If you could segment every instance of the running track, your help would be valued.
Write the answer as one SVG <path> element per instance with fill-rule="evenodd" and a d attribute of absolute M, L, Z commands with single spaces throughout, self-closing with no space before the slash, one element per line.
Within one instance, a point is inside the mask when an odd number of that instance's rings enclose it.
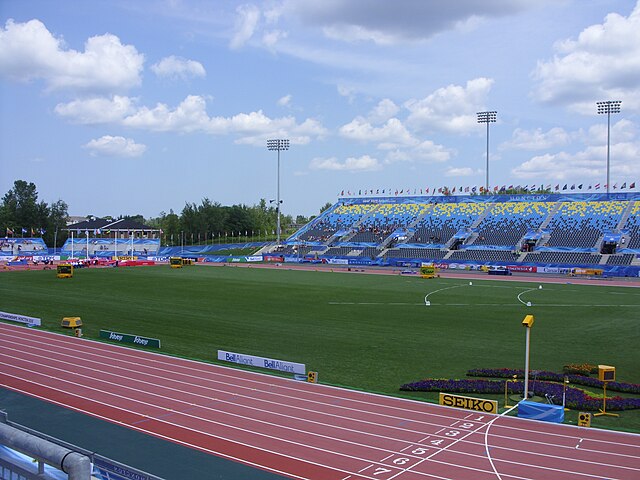
<path fill-rule="evenodd" d="M 0 323 L 0 384 L 8 388 L 183 445 L 295 479 L 350 480 L 509 479 L 640 479 L 640 435 L 566 426 L 484 414 L 302 382 L 191 361 Z"/>

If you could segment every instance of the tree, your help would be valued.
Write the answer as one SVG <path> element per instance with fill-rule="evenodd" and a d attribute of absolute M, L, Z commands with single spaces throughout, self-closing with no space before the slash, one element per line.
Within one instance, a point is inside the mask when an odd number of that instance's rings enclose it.
<path fill-rule="evenodd" d="M 328 202 L 324 205 L 324 206 L 320 208 L 320 213 L 324 213 L 323 212 L 330 209 L 333 205 L 332 203 Z"/>
<path fill-rule="evenodd" d="M 38 196 L 35 184 L 21 180 L 15 180 L 13 188 L 4 195 L 0 209 L 0 219 L 5 226 L 10 227 L 17 233 L 19 232 L 15 229 L 23 229 L 29 237 L 32 231 L 34 235 L 47 226 L 49 214 L 49 208 L 45 202 L 38 203 Z"/>
<path fill-rule="evenodd" d="M 55 248 L 61 245 L 63 245 L 67 238 L 68 233 L 65 229 L 66 225 L 66 220 L 68 216 L 68 206 L 63 200 L 59 200 L 53 203 L 52 203 L 49 209 L 49 216 L 46 231 L 43 237 L 46 244 Z"/>

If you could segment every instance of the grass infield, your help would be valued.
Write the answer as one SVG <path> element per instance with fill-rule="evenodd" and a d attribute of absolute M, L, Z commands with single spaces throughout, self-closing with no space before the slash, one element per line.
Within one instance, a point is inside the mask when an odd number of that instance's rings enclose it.
<path fill-rule="evenodd" d="M 525 331 L 520 322 L 528 313 L 536 316 L 531 335 L 531 370 L 561 371 L 568 362 L 615 365 L 617 381 L 640 383 L 640 324 L 639 320 L 640 288 L 602 287 L 571 284 L 541 284 L 476 280 L 457 278 L 424 280 L 413 276 L 365 275 L 326 271 L 195 266 L 180 269 L 158 266 L 152 267 L 76 270 L 73 279 L 57 279 L 54 271 L 26 271 L 0 274 L 0 310 L 42 318 L 44 329 L 61 332 L 60 322 L 63 316 L 82 316 L 84 336 L 98 340 L 100 328 L 161 339 L 163 353 L 215 362 L 217 349 L 304 363 L 308 370 L 318 371 L 321 382 L 418 399 L 436 399 L 436 394 L 399 392 L 399 385 L 428 377 L 463 378 L 470 368 L 524 368 Z M 620 412 L 620 418 L 604 417 L 593 419 L 592 425 L 640 431 L 640 410 Z M 568 421 L 575 420 L 577 412 L 567 412 Z"/>

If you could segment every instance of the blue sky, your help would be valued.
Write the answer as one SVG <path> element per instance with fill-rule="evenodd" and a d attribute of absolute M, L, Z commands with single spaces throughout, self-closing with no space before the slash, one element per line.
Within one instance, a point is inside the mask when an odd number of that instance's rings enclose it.
<path fill-rule="evenodd" d="M 402 189 L 485 185 L 486 127 L 477 123 L 477 111 L 497 110 L 497 122 L 490 125 L 490 185 L 604 184 L 606 179 L 606 116 L 596 114 L 596 101 L 622 100 L 621 113 L 611 116 L 611 184 L 640 181 L 640 3 L 626 0 L 458 0 L 454 2 L 414 0 L 286 0 L 255 2 L 179 0 L 76 1 L 0 0 L 0 192 L 6 193 L 18 178 L 36 183 L 42 201 L 66 200 L 71 215 L 143 214 L 147 218 L 206 198 L 225 204 L 253 204 L 276 197 L 276 153 L 266 150 L 267 138 L 290 138 L 291 150 L 281 153 L 281 195 L 284 213 L 311 215 L 344 191 Z"/>

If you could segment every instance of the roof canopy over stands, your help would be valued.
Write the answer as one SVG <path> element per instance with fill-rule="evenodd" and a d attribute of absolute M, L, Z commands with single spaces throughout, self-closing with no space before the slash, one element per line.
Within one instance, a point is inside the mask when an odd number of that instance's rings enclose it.
<path fill-rule="evenodd" d="M 160 230 L 131 220 L 125 219 L 112 220 L 96 218 L 84 221 L 67 226 L 66 230 L 80 234 L 88 231 L 94 234 L 109 235 L 113 236 L 126 237 L 131 233 L 140 234 L 153 238 L 159 237 Z"/>

